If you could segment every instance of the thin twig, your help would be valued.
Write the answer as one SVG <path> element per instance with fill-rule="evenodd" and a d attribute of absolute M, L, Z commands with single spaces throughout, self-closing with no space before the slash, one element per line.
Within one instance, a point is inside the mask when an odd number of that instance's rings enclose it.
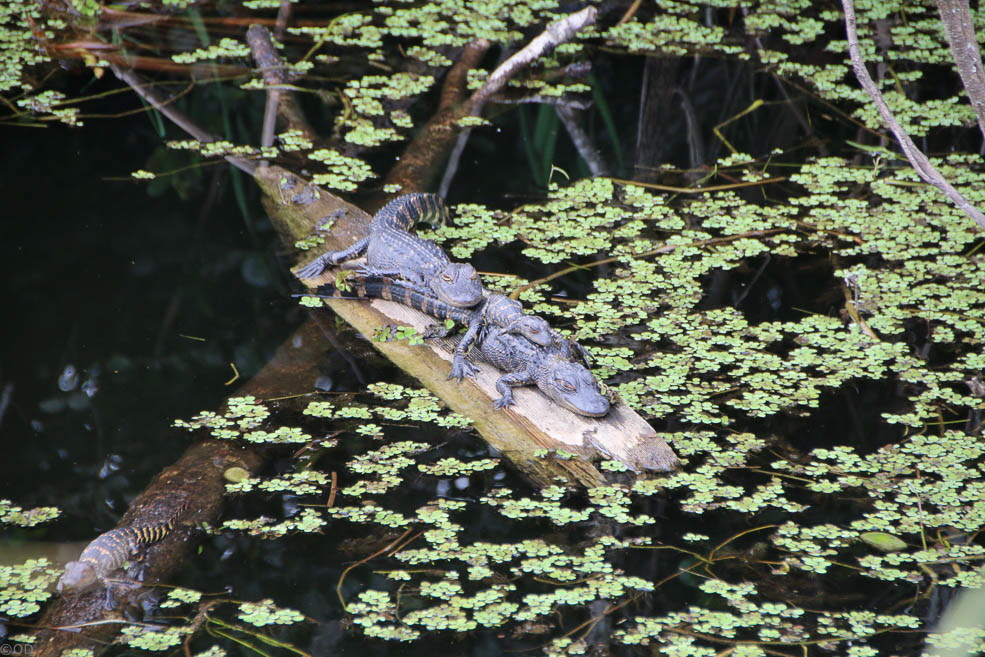
<path fill-rule="evenodd" d="M 442 198 L 446 198 L 452 182 L 457 171 L 460 162 L 461 156 L 464 151 L 471 133 L 471 128 L 465 128 L 460 132 L 448 158 L 442 178 L 438 188 L 438 195 Z"/>
<path fill-rule="evenodd" d="M 750 231 L 739 234 L 685 243 L 665 245 L 656 249 L 637 254 L 628 254 L 631 259 L 640 259 L 652 256 L 671 252 L 680 248 L 702 246 L 727 242 L 748 237 L 759 237 L 782 232 L 787 229 L 778 228 L 765 230 Z M 581 265 L 574 265 L 558 271 L 539 279 L 530 282 L 515 289 L 509 294 L 510 298 L 516 299 L 524 291 L 576 271 L 612 263 L 626 258 L 627 254 L 605 258 Z"/>
<path fill-rule="evenodd" d="M 179 127 L 200 142 L 215 142 L 218 138 L 202 128 L 189 117 L 172 105 L 173 99 L 164 97 L 159 91 L 131 70 L 126 70 L 115 64 L 111 64 L 111 68 L 118 79 L 126 83 L 138 94 Z M 224 157 L 230 164 L 251 175 L 255 171 L 257 164 L 239 157 L 228 155 Z"/>
<path fill-rule="evenodd" d="M 555 108 L 556 113 L 564 126 L 578 153 L 587 165 L 593 177 L 608 176 L 609 170 L 599 150 L 578 122 L 570 105 L 558 104 Z"/>
<path fill-rule="evenodd" d="M 419 531 L 411 537 L 411 534 L 416 530 L 413 528 L 408 528 L 397 538 L 381 549 L 346 567 L 341 574 L 336 589 L 337 595 L 343 609 L 347 611 L 347 607 L 342 593 L 342 589 L 344 581 L 349 572 L 379 556 L 386 554 L 392 550 L 396 550 L 401 544 L 405 545 L 416 538 L 422 533 Z M 408 541 L 404 542 L 405 538 Z"/>
<path fill-rule="evenodd" d="M 714 186 L 689 188 L 663 185 L 632 180 L 614 178 L 610 178 L 611 181 L 620 184 L 640 186 L 645 188 L 681 194 L 699 194 L 711 192 L 724 191 L 747 187 L 781 182 L 786 180 L 786 177 L 774 177 L 761 180 L 753 181 L 746 181 Z"/>
<path fill-rule="evenodd" d="M 633 18 L 642 4 L 642 0 L 635 0 L 632 4 L 627 10 L 626 12 L 617 22 L 615 26 L 617 27 L 626 23 Z"/>
<path fill-rule="evenodd" d="M 505 61 L 491 73 L 481 88 L 474 93 L 467 103 L 469 114 L 478 115 L 485 103 L 491 96 L 500 91 L 517 72 L 557 46 L 570 40 L 578 31 L 595 22 L 597 11 L 595 7 L 589 6 L 547 26 L 544 32 L 535 38 L 526 46 Z"/>
<path fill-rule="evenodd" d="M 274 36 L 277 40 L 282 42 L 283 40 L 287 25 L 290 20 L 292 12 L 292 2 L 289 0 L 281 0 L 275 25 L 274 32 Z"/>
<path fill-rule="evenodd" d="M 867 71 L 859 46 L 853 0 L 841 0 L 845 13 L 846 33 L 851 62 L 856 75 L 862 87 L 872 99 L 883 119 L 895 136 L 907 158 L 923 181 L 936 187 L 952 200 L 955 205 L 975 221 L 981 228 L 985 230 L 985 215 L 971 204 L 967 199 L 943 178 L 930 161 L 919 149 L 893 116 L 882 94 Z"/>
<path fill-rule="evenodd" d="M 3 417 L 4 417 L 9 406 L 13 393 L 14 387 L 12 383 L 8 383 L 3 387 L 3 391 L 0 394 L 0 424 L 2 424 Z"/>
<path fill-rule="evenodd" d="M 328 499 L 327 498 L 326 507 L 331 509 L 334 505 L 337 493 L 338 487 L 338 476 L 337 471 L 333 470 L 331 474 L 331 487 Z"/>

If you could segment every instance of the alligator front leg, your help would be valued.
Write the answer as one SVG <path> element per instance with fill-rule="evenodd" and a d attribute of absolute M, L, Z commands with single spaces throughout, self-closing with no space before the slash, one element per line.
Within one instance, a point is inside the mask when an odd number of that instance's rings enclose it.
<path fill-rule="evenodd" d="M 453 359 L 453 365 L 449 379 L 454 378 L 461 382 L 466 376 L 472 377 L 478 372 L 478 368 L 468 361 L 466 357 L 471 346 L 475 341 L 483 324 L 482 313 L 474 313 L 473 317 L 469 319 L 467 332 L 463 337 L 456 348 Z"/>
<path fill-rule="evenodd" d="M 296 272 L 299 278 L 312 278 L 321 274 L 327 267 L 337 265 L 342 262 L 355 258 L 363 254 L 368 247 L 369 242 L 369 238 L 363 238 L 348 248 L 343 250 L 326 252 Z"/>
<path fill-rule="evenodd" d="M 448 376 L 448 380 L 452 379 L 456 379 L 460 382 L 467 377 L 474 377 L 479 370 L 476 366 L 467 360 L 464 354 L 459 354 L 457 350 L 453 358 L 453 363 L 450 375 Z"/>
<path fill-rule="evenodd" d="M 532 373 L 525 371 L 524 372 L 508 374 L 503 376 L 498 379 L 495 385 L 497 390 L 502 396 L 493 402 L 495 409 L 503 409 L 513 405 L 515 403 L 512 391 L 512 387 L 534 384 L 534 377 Z"/>
<path fill-rule="evenodd" d="M 428 296 L 434 296 L 427 285 L 424 277 L 417 273 L 410 270 L 390 269 L 375 268 L 367 265 L 358 269 L 360 276 L 371 277 L 383 277 L 401 279 L 408 281 L 417 289 L 414 290 Z"/>

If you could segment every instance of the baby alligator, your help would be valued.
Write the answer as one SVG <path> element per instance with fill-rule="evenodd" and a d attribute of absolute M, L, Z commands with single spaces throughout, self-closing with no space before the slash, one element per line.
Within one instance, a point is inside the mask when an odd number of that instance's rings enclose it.
<path fill-rule="evenodd" d="M 476 368 L 466 359 L 466 355 L 484 327 L 496 327 L 508 333 L 523 336 L 536 345 L 547 347 L 567 340 L 554 331 L 543 318 L 523 313 L 521 304 L 503 295 L 494 293 L 487 296 L 484 302 L 474 308 L 459 308 L 424 294 L 413 286 L 384 277 L 368 276 L 347 279 L 346 283 L 357 297 L 383 298 L 409 306 L 442 320 L 450 319 L 469 328 L 455 350 L 450 378 L 461 380 L 465 377 L 474 375 Z M 341 291 L 329 284 L 318 288 L 318 296 L 351 298 L 352 294 Z M 430 330 L 426 337 L 442 337 L 448 331 Z M 580 356 L 584 353 L 579 345 L 571 348 Z"/>
<path fill-rule="evenodd" d="M 452 263 L 442 249 L 432 241 L 422 239 L 409 232 L 415 224 L 425 220 L 435 224 L 447 217 L 447 210 L 439 196 L 431 194 L 408 194 L 391 201 L 372 218 L 368 236 L 344 250 L 325 253 L 297 272 L 300 278 L 310 278 L 318 275 L 327 267 L 366 254 L 366 264 L 361 270 L 365 275 L 398 277 L 406 279 L 429 294 L 450 305 L 465 308 L 476 305 L 482 300 L 483 288 L 476 271 L 470 264 Z"/>
<path fill-rule="evenodd" d="M 57 591 L 62 594 L 80 591 L 98 582 L 105 583 L 108 576 L 113 572 L 123 567 L 126 562 L 134 558 L 138 551 L 161 540 L 171 532 L 178 516 L 185 509 L 182 507 L 160 524 L 137 526 L 123 526 L 101 534 L 85 548 L 77 561 L 69 562 L 57 585 Z"/>
<path fill-rule="evenodd" d="M 572 342 L 556 343 L 549 347 L 539 347 L 520 337 L 509 333 L 498 327 L 487 327 L 479 344 L 479 351 L 486 360 L 498 368 L 509 373 L 497 379 L 496 389 L 502 396 L 493 403 L 496 408 L 501 409 L 515 404 L 511 387 L 534 384 L 551 400 L 577 414 L 593 417 L 602 417 L 610 410 L 610 402 L 599 390 L 598 384 L 588 369 L 582 364 L 575 362 L 571 348 Z"/>

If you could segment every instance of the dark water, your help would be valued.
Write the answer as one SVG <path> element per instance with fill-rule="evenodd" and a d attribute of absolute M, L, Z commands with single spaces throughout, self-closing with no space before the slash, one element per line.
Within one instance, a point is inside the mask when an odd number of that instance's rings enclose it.
<path fill-rule="evenodd" d="M 5 464 L 0 494 L 22 505 L 57 504 L 67 513 L 51 530 L 52 534 L 85 536 L 113 524 L 128 498 L 143 488 L 151 474 L 180 454 L 186 445 L 165 431 L 172 420 L 214 406 L 234 388 L 224 385 L 233 375 L 232 362 L 244 378 L 257 370 L 302 317 L 286 297 L 287 273 L 250 181 L 241 180 L 247 192 L 245 217 L 234 200 L 228 166 L 209 166 L 149 185 L 129 179 L 131 170 L 157 168 L 148 162 L 162 153 L 162 141 L 145 115 L 113 120 L 91 120 L 80 130 L 55 125 L 46 129 L 3 127 L 0 139 L 0 187 L 8 206 L 1 239 L 5 316 L 0 343 L 0 383 L 11 395 L 0 428 Z M 89 111 L 120 111 L 133 102 L 94 106 Z M 102 83 L 87 91 L 97 92 L 110 83 Z M 181 136 L 171 127 L 168 138 Z"/>

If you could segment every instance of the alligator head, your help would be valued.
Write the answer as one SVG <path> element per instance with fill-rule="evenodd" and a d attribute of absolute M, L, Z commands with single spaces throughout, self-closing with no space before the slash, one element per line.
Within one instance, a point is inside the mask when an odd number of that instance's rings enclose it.
<path fill-rule="evenodd" d="M 550 347 L 554 339 L 554 333 L 547 321 L 538 316 L 530 315 L 524 315 L 510 326 L 509 331 L 521 335 L 526 338 L 531 342 L 542 347 Z"/>
<path fill-rule="evenodd" d="M 81 561 L 72 561 L 66 564 L 65 572 L 58 581 L 56 586 L 58 593 L 64 593 L 81 590 L 87 588 L 96 582 L 98 578 L 95 568 L 89 563 Z"/>
<path fill-rule="evenodd" d="M 432 287 L 434 292 L 438 299 L 453 306 L 466 308 L 474 306 L 482 301 L 484 289 L 477 273 L 472 265 L 463 263 L 450 263 L 435 277 Z"/>
<path fill-rule="evenodd" d="M 610 409 L 610 402 L 599 390 L 597 382 L 588 369 L 577 363 L 561 361 L 555 361 L 549 369 L 547 377 L 543 384 L 538 386 L 552 400 L 576 414 L 593 417 L 600 417 L 606 415 Z"/>

